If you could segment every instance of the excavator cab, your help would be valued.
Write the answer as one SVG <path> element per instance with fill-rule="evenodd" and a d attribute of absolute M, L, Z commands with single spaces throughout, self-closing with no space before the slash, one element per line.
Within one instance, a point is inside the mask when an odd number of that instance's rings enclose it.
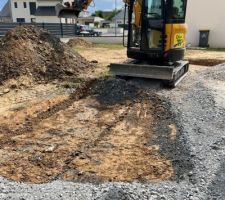
<path fill-rule="evenodd" d="M 170 87 L 175 87 L 187 74 L 189 67 L 189 62 L 184 61 L 184 57 L 186 42 L 187 27 L 185 23 L 187 0 L 125 0 L 126 4 L 126 11 L 128 6 L 128 31 L 127 54 L 128 57 L 133 59 L 130 63 L 120 64 L 111 64 L 110 67 L 111 72 L 116 75 L 121 76 L 139 77 L 164 80 L 164 83 Z"/>
<path fill-rule="evenodd" d="M 185 40 L 187 29 L 185 22 L 186 8 L 187 0 L 141 0 L 130 0 L 128 7 L 128 27 L 129 25 L 127 51 L 128 57 L 140 60 L 146 60 L 156 64 L 169 63 L 173 63 L 177 61 L 183 60 L 184 56 L 185 48 Z"/>

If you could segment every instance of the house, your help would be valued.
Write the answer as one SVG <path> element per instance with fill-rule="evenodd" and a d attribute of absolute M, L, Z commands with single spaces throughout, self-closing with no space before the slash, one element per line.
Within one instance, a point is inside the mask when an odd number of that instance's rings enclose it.
<path fill-rule="evenodd" d="M 12 22 L 11 13 L 11 8 L 9 0 L 4 6 L 0 12 L 0 22 Z"/>
<path fill-rule="evenodd" d="M 90 16 L 91 17 L 79 17 L 77 21 L 79 24 L 87 25 L 91 27 L 94 27 L 99 28 L 101 24 L 101 22 L 105 21 L 103 18 Z"/>
<path fill-rule="evenodd" d="M 125 25 L 129 24 L 128 23 L 128 12 L 126 12 L 125 21 L 125 22 L 124 21 L 125 9 L 122 9 L 120 12 L 115 15 L 112 19 L 113 24 L 116 24 L 117 27 L 124 27 L 124 23 L 125 23 Z"/>
<path fill-rule="evenodd" d="M 209 46 L 215 48 L 225 48 L 225 24 L 223 20 L 225 19 L 225 1 L 223 0 L 193 0 L 188 2 L 186 19 L 188 26 L 187 43 L 191 45 L 192 46 L 198 46 L 199 44 L 199 31 L 202 30 L 210 30 L 209 37 Z"/>
<path fill-rule="evenodd" d="M 75 23 L 75 19 L 65 19 L 61 18 L 61 19 L 56 16 L 55 8 L 55 4 L 63 2 L 60 0 L 8 0 L 7 5 L 8 5 L 6 10 L 10 13 L 10 17 L 13 22 L 19 22 L 24 23 L 22 22 L 31 23 L 35 23 L 33 22 L 42 23 L 61 23 L 59 22 L 66 23 Z"/>
<path fill-rule="evenodd" d="M 34 13 L 36 20 L 37 23 L 43 23 L 41 22 L 52 23 L 59 23 L 61 22 L 60 18 L 59 18 L 56 16 L 55 5 L 61 2 L 61 0 L 36 0 L 36 11 Z"/>

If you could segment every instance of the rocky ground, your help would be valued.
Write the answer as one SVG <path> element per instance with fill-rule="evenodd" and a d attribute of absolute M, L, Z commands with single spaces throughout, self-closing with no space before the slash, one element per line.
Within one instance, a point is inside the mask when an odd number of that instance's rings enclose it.
<path fill-rule="evenodd" d="M 0 86 L 0 146 L 0 199 L 77 199 L 82 200 L 91 199 L 166 199 L 194 199 L 224 199 L 225 179 L 224 175 L 225 169 L 225 137 L 224 133 L 225 107 L 225 64 L 210 68 L 191 65 L 190 72 L 177 88 L 170 90 L 164 88 L 160 81 L 156 81 L 133 78 L 128 80 L 116 79 L 108 76 L 106 65 L 120 58 L 125 59 L 125 50 L 108 50 L 102 55 L 103 47 L 85 51 L 81 50 L 82 55 L 90 60 L 99 60 L 95 78 L 73 82 L 69 80 L 60 81 L 38 82 L 27 87 L 7 87 L 16 83 L 30 82 L 30 79 L 21 75 Z"/>
<path fill-rule="evenodd" d="M 132 183 L 115 182 L 95 184 L 91 183 L 67 182 L 58 180 L 45 184 L 36 185 L 12 182 L 2 178 L 0 185 L 1 189 L 0 198 L 3 199 L 205 199 L 224 199 L 224 194 L 225 180 L 224 176 L 225 164 L 224 157 L 225 151 L 224 147 L 225 141 L 225 137 L 224 133 L 225 129 L 224 124 L 225 117 L 224 112 L 225 107 L 224 103 L 225 89 L 224 74 L 225 66 L 220 66 L 192 73 L 174 90 L 166 90 L 159 87 L 155 92 L 164 99 L 171 112 L 171 118 L 176 122 L 179 127 L 179 131 L 176 142 L 173 147 L 168 147 L 169 151 L 174 148 L 181 151 L 189 167 L 188 173 L 181 174 L 176 180 L 160 181 L 156 183 L 147 182 L 143 183 L 136 181 Z M 148 81 L 144 84 L 146 89 L 152 91 L 152 83 Z M 180 159 L 172 158 L 172 162 L 174 166 L 179 166 Z M 143 85 L 143 80 L 130 80 L 136 84 Z"/>

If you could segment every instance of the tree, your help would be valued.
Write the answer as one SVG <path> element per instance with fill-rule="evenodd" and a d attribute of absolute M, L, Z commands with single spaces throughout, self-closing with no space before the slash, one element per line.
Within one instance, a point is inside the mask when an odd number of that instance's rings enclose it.
<path fill-rule="evenodd" d="M 115 10 L 115 9 L 111 11 L 106 11 L 98 10 L 94 12 L 96 13 L 94 13 L 90 16 L 96 17 L 100 17 L 106 19 L 104 20 L 108 20 L 111 21 L 115 15 L 119 13 L 121 10 L 122 9 L 118 10 Z"/>
<path fill-rule="evenodd" d="M 111 21 L 120 11 L 121 13 L 121 10 L 116 10 L 114 9 L 110 15 L 106 17 L 106 21 L 107 20 Z"/>
<path fill-rule="evenodd" d="M 94 11 L 96 12 L 91 15 L 94 17 L 99 17 L 103 18 L 103 11 L 99 10 L 96 10 L 98 11 Z"/>

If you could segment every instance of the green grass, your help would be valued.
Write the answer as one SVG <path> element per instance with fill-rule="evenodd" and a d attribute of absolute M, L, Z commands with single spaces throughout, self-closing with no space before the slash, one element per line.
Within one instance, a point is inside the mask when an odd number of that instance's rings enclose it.
<path fill-rule="evenodd" d="M 89 48 L 83 47 L 74 47 L 73 49 L 78 52 L 80 52 L 93 49 L 94 48 L 104 48 L 114 50 L 120 49 L 124 49 L 127 47 L 125 47 L 121 44 L 112 44 L 102 43 L 100 44 L 99 42 L 98 44 L 94 44 L 94 46 Z"/>
<path fill-rule="evenodd" d="M 214 51 L 221 52 L 225 52 L 225 48 L 207 48 L 206 51 Z"/>
<path fill-rule="evenodd" d="M 94 46 L 98 48 L 115 49 L 124 49 L 125 47 L 121 44 L 112 44 L 102 43 L 100 44 L 95 44 Z"/>
<path fill-rule="evenodd" d="M 106 79 L 113 77 L 114 77 L 114 75 L 108 71 L 106 71 L 101 73 L 100 72 L 99 77 Z"/>
<path fill-rule="evenodd" d="M 80 47 L 77 47 L 73 48 L 74 51 L 79 53 L 80 51 L 81 53 L 87 50 L 88 49 L 92 49 L 90 48 Z"/>
<path fill-rule="evenodd" d="M 225 48 L 201 48 L 195 47 L 197 48 L 187 48 L 187 50 L 197 50 L 208 51 L 221 52 L 225 52 Z"/>

